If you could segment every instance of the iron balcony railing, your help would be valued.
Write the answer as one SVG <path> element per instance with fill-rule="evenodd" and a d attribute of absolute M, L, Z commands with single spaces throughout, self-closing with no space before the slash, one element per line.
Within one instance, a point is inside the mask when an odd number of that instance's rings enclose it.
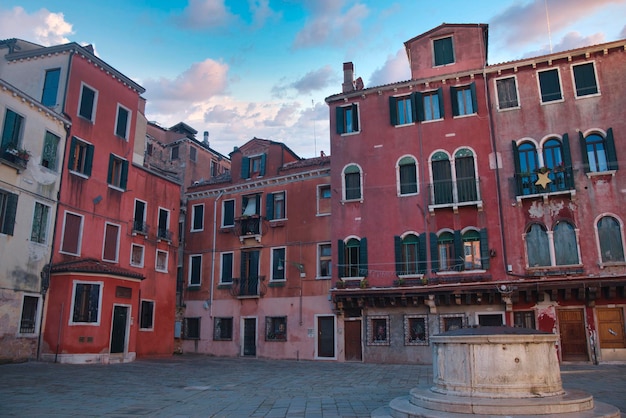
<path fill-rule="evenodd" d="M 444 206 L 449 205 L 456 205 L 466 203 L 477 202 L 481 202 L 480 190 L 479 186 L 480 180 L 472 177 L 470 178 L 462 178 L 455 181 L 451 180 L 443 180 L 435 181 L 429 185 L 430 189 L 430 205 Z"/>
<path fill-rule="evenodd" d="M 266 288 L 264 283 L 265 279 L 265 276 L 250 276 L 252 277 L 234 278 L 232 280 L 232 284 L 230 289 L 231 293 L 234 297 L 245 297 L 264 296 Z"/>
<path fill-rule="evenodd" d="M 172 241 L 172 232 L 169 230 L 162 228 L 158 228 L 157 233 L 157 238 L 163 240 L 168 241 Z"/>
<path fill-rule="evenodd" d="M 235 219 L 235 227 L 239 232 L 239 236 L 254 235 L 260 235 L 261 233 L 260 224 L 261 226 L 261 222 L 260 216 L 256 215 L 251 216 L 245 216 Z"/>
<path fill-rule="evenodd" d="M 571 167 L 560 167 L 555 169 L 549 169 L 542 172 L 524 173 L 516 173 L 514 179 L 516 190 L 516 196 L 524 196 L 567 191 L 574 189 L 573 171 Z M 545 173 L 547 173 L 547 178 L 551 181 L 547 182 L 538 182 Z"/>
<path fill-rule="evenodd" d="M 148 235 L 148 227 L 147 223 L 139 220 L 133 220 L 133 232 L 145 235 Z"/>

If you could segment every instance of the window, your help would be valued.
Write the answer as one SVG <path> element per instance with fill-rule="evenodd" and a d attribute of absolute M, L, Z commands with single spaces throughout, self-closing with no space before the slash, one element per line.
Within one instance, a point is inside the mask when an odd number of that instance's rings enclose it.
<path fill-rule="evenodd" d="M 570 223 L 566 221 L 560 221 L 553 227 L 553 236 L 555 252 L 555 261 L 556 265 L 575 265 L 579 264 L 577 237 L 574 226 Z"/>
<path fill-rule="evenodd" d="M 609 216 L 604 216 L 597 221 L 597 236 L 600 247 L 600 257 L 602 263 L 623 262 L 625 261 L 623 240 L 622 237 L 622 225 L 615 217 Z"/>
<path fill-rule="evenodd" d="M 259 155 L 248 157 L 246 156 L 242 157 L 241 168 L 241 178 L 246 179 L 250 178 L 254 176 L 264 176 L 266 169 L 266 154 Z"/>
<path fill-rule="evenodd" d="M 416 93 L 418 98 L 416 100 L 418 107 L 418 119 L 421 121 L 427 121 L 443 119 L 444 115 L 443 88 L 439 88 L 435 91 Z"/>
<path fill-rule="evenodd" d="M 397 276 L 424 274 L 426 271 L 426 244 L 424 240 L 425 234 L 419 237 L 414 234 L 408 234 L 404 237 L 398 236 L 394 237 L 395 246 L 396 272 Z"/>
<path fill-rule="evenodd" d="M 233 280 L 233 262 L 234 254 L 231 252 L 221 253 L 221 267 L 220 284 L 231 284 Z"/>
<path fill-rule="evenodd" d="M 146 202 L 136 199 L 135 200 L 134 214 L 133 221 L 133 231 L 147 235 L 148 227 L 146 221 L 146 209 L 147 205 Z"/>
<path fill-rule="evenodd" d="M 94 146 L 78 139 L 78 138 L 72 136 L 68 161 L 68 167 L 71 172 L 78 173 L 90 177 L 91 173 L 94 151 Z"/>
<path fill-rule="evenodd" d="M 593 133 L 589 134 L 585 137 L 582 132 L 579 132 L 579 139 L 582 152 L 583 162 L 583 166 L 586 173 L 594 173 L 610 171 L 618 169 L 618 165 L 615 145 L 614 141 L 612 128 L 609 128 L 605 137 L 597 133 Z"/>
<path fill-rule="evenodd" d="M 43 89 L 41 103 L 45 106 L 52 107 L 56 106 L 57 102 L 57 98 L 60 76 L 60 68 L 46 70 Z"/>
<path fill-rule="evenodd" d="M 156 258 L 155 267 L 156 271 L 167 273 L 168 269 L 168 252 L 161 250 L 156 249 Z"/>
<path fill-rule="evenodd" d="M 455 59 L 454 54 L 453 44 L 453 40 L 451 36 L 447 37 L 433 40 L 434 60 L 434 66 L 440 66 L 449 64 L 454 63 Z"/>
<path fill-rule="evenodd" d="M 196 162 L 197 160 L 197 150 L 195 147 L 191 146 L 189 150 L 189 154 L 190 158 L 191 161 Z"/>
<path fill-rule="evenodd" d="M 281 317 L 266 317 L 266 341 L 287 341 L 287 316 Z"/>
<path fill-rule="evenodd" d="M 110 153 L 108 172 L 107 180 L 108 184 L 117 188 L 124 190 L 126 189 L 128 173 L 128 161 L 120 158 Z"/>
<path fill-rule="evenodd" d="M 201 286 L 202 262 L 202 255 L 191 255 L 189 261 L 189 286 Z"/>
<path fill-rule="evenodd" d="M 331 214 L 331 186 L 327 184 L 323 185 L 319 185 L 317 193 L 317 215 L 326 214 Z"/>
<path fill-rule="evenodd" d="M 469 230 L 462 235 L 463 246 L 464 268 L 466 270 L 472 270 L 481 269 L 482 265 L 481 248 L 481 240 L 479 232 L 475 230 Z"/>
<path fill-rule="evenodd" d="M 283 248 L 272 248 L 271 259 L 272 266 L 271 279 L 273 281 L 284 281 L 286 278 L 285 274 L 286 264 L 286 250 L 283 246 Z"/>
<path fill-rule="evenodd" d="M 23 300 L 22 309 L 19 332 L 21 334 L 32 334 L 36 333 L 37 317 L 39 302 L 39 297 L 33 296 L 24 295 Z"/>
<path fill-rule="evenodd" d="M 42 152 L 41 165 L 51 170 L 57 170 L 57 157 L 58 145 L 60 141 L 60 137 L 47 131 L 44 138 L 44 144 Z"/>
<path fill-rule="evenodd" d="M 460 329 L 464 328 L 466 322 L 464 316 L 455 314 L 445 314 L 440 316 L 440 331 L 442 332 Z"/>
<path fill-rule="evenodd" d="M 117 262 L 118 260 L 118 255 L 119 237 L 120 229 L 119 225 L 117 225 L 106 222 L 105 224 L 104 239 L 103 252 L 102 259 L 106 261 Z"/>
<path fill-rule="evenodd" d="M 599 93 L 594 65 L 593 62 L 586 63 L 572 66 L 576 93 L 576 97 L 582 97 Z"/>
<path fill-rule="evenodd" d="M 22 133 L 24 122 L 24 117 L 9 109 L 6 109 L 2 134 L 1 144 L 0 147 L 3 153 L 8 149 L 16 149 L 20 147 Z"/>
<path fill-rule="evenodd" d="M 17 209 L 18 195 L 13 193 L 6 191 L 0 189 L 0 233 L 8 235 L 13 235 L 14 231 L 15 219 Z"/>
<path fill-rule="evenodd" d="M 426 315 L 404 315 L 404 325 L 405 345 L 428 345 L 428 323 Z"/>
<path fill-rule="evenodd" d="M 260 250 L 253 250 L 251 251 L 241 251 L 240 268 L 240 277 L 239 296 L 259 296 L 259 270 Z"/>
<path fill-rule="evenodd" d="M 367 238 L 355 239 L 357 238 L 351 238 L 346 242 L 339 240 L 338 243 L 338 259 L 339 277 L 358 278 L 364 277 L 368 275 Z"/>
<path fill-rule="evenodd" d="M 411 156 L 406 156 L 400 159 L 396 168 L 397 169 L 399 188 L 399 195 L 417 194 L 418 190 L 416 160 Z"/>
<path fill-rule="evenodd" d="M 504 318 L 502 313 L 490 313 L 486 314 L 480 313 L 476 313 L 478 326 L 503 326 L 504 322 Z"/>
<path fill-rule="evenodd" d="M 198 204 L 192 206 L 192 226 L 191 231 L 194 232 L 203 230 L 204 210 L 204 204 Z"/>
<path fill-rule="evenodd" d="M 270 193 L 267 195 L 266 206 L 266 216 L 268 220 L 277 220 L 286 218 L 285 192 L 277 192 L 275 193 Z"/>
<path fill-rule="evenodd" d="M 152 330 L 154 325 L 153 320 L 154 322 L 154 309 L 155 305 L 154 301 L 146 300 L 142 300 L 140 310 L 140 329 L 145 330 Z"/>
<path fill-rule="evenodd" d="M 432 195 L 431 199 L 435 205 L 440 204 L 450 204 L 454 202 L 453 193 L 453 187 L 451 165 L 449 157 L 445 152 L 439 151 L 434 154 L 431 158 L 431 166 L 433 182 L 432 187 Z"/>
<path fill-rule="evenodd" d="M 117 113 L 115 125 L 115 134 L 119 137 L 128 140 L 129 136 L 130 122 L 130 111 L 126 108 L 118 104 L 117 109 Z"/>
<path fill-rule="evenodd" d="M 489 250 L 487 230 L 485 228 L 478 230 L 472 227 L 468 227 L 464 232 L 458 230 L 452 231 L 443 231 L 438 234 L 431 234 L 431 251 L 433 270 L 438 271 L 459 271 L 481 269 L 485 270 L 489 268 Z"/>
<path fill-rule="evenodd" d="M 527 230 L 525 237 L 527 255 L 528 265 L 530 267 L 550 266 L 551 264 L 549 252 L 544 250 L 549 247 L 548 236 L 546 228 L 542 225 L 534 222 Z"/>
<path fill-rule="evenodd" d="M 526 246 L 528 268 L 565 265 L 579 265 L 578 237 L 574 225 L 567 221 L 560 221 L 553 227 L 553 233 L 549 235 L 545 226 L 538 223 L 534 223 L 529 226 L 524 235 Z M 545 250 L 551 248 L 549 243 L 553 244 L 554 252 Z"/>
<path fill-rule="evenodd" d="M 496 80 L 496 85 L 498 105 L 498 109 L 502 110 L 505 109 L 515 108 L 519 107 L 518 94 L 517 95 L 516 77 L 509 77 Z"/>
<path fill-rule="evenodd" d="M 332 272 L 331 257 L 332 256 L 330 243 L 326 243 L 322 244 L 318 244 L 318 278 L 328 278 L 332 276 Z"/>
<path fill-rule="evenodd" d="M 391 124 L 395 126 L 415 123 L 416 117 L 415 94 L 408 95 L 399 97 L 389 97 L 390 110 Z"/>
<path fill-rule="evenodd" d="M 562 96 L 560 83 L 560 79 L 558 69 L 552 69 L 538 72 L 539 85 L 541 97 L 541 102 L 544 103 L 562 100 Z"/>
<path fill-rule="evenodd" d="M 178 160 L 179 158 L 179 147 L 177 144 L 170 149 L 170 160 L 173 161 Z"/>
<path fill-rule="evenodd" d="M 514 314 L 514 326 L 519 327 L 531 329 L 535 329 L 535 316 L 533 311 L 515 311 Z"/>
<path fill-rule="evenodd" d="M 98 95 L 96 91 L 87 86 L 88 85 L 83 84 L 81 90 L 81 96 L 79 106 L 78 115 L 92 122 L 96 121 L 95 120 L 95 112 L 97 100 Z"/>
<path fill-rule="evenodd" d="M 343 134 L 354 133 L 359 131 L 359 124 L 358 107 L 356 103 L 351 105 L 342 107 L 336 107 L 336 130 L 337 134 Z"/>
<path fill-rule="evenodd" d="M 153 152 L 153 144 L 151 143 L 147 143 L 146 146 L 146 151 L 145 151 L 148 156 L 151 156 Z"/>
<path fill-rule="evenodd" d="M 367 329 L 367 345 L 390 345 L 389 330 L 389 316 L 383 315 L 376 315 L 374 316 L 368 316 Z"/>
<path fill-rule="evenodd" d="M 32 225 L 31 236 L 31 241 L 36 243 L 45 244 L 47 240 L 48 223 L 50 210 L 50 207 L 42 203 L 36 202 L 35 205 Z"/>
<path fill-rule="evenodd" d="M 469 115 L 477 113 L 477 100 L 476 96 L 475 83 L 471 83 L 470 85 L 454 87 L 456 86 L 450 87 L 453 115 L 458 116 Z"/>
<path fill-rule="evenodd" d="M 344 200 L 362 200 L 361 169 L 356 165 L 348 165 L 344 170 L 344 174 L 343 178 L 344 182 L 343 187 Z"/>
<path fill-rule="evenodd" d="M 476 177 L 474 154 L 470 149 L 464 148 L 455 152 L 455 159 L 454 163 L 455 167 L 456 184 L 455 182 L 457 202 L 474 202 L 479 200 L 478 195 L 478 183 Z"/>
<path fill-rule="evenodd" d="M 458 269 L 456 264 L 456 260 L 454 248 L 454 235 L 449 232 L 445 232 L 440 234 L 437 241 L 437 245 L 438 251 L 437 251 L 439 266 L 439 271 L 447 271 L 454 270 Z"/>
<path fill-rule="evenodd" d="M 233 318 L 231 317 L 226 318 L 220 317 L 221 318 L 216 317 L 214 320 L 214 328 L 213 339 L 216 341 L 228 341 L 232 340 L 233 336 Z"/>
<path fill-rule="evenodd" d="M 159 208 L 158 224 L 157 233 L 157 238 L 162 240 L 171 241 L 172 239 L 172 235 L 169 229 L 169 217 L 170 213 L 169 210 L 163 208 Z"/>
<path fill-rule="evenodd" d="M 222 204 L 222 227 L 230 227 L 234 226 L 235 200 L 225 200 Z"/>
<path fill-rule="evenodd" d="M 183 319 L 185 320 L 183 324 L 184 328 L 183 339 L 195 339 L 200 340 L 200 323 L 201 317 L 188 317 Z"/>
<path fill-rule="evenodd" d="M 131 244 L 131 252 L 130 263 L 132 266 L 139 267 L 143 267 L 144 265 L 144 253 L 145 249 L 144 246 L 143 246 L 136 244 Z"/>
<path fill-rule="evenodd" d="M 80 255 L 82 237 L 83 221 L 83 216 L 69 212 L 65 212 L 61 248 L 60 252 L 63 253 L 75 255 Z"/>
<path fill-rule="evenodd" d="M 73 295 L 72 318 L 71 323 L 91 323 L 98 324 L 99 322 L 101 293 L 103 285 L 101 282 L 97 283 L 81 282 L 74 281 Z"/>

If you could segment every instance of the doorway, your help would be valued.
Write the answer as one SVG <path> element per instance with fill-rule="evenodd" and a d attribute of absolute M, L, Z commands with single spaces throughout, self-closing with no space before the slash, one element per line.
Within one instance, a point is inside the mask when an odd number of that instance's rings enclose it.
<path fill-rule="evenodd" d="M 583 309 L 558 310 L 559 331 L 561 342 L 561 357 L 562 361 L 589 361 L 589 357 L 584 319 L 584 313 Z"/>
<path fill-rule="evenodd" d="M 361 319 L 357 320 L 348 320 L 344 321 L 344 327 L 345 361 L 362 361 L 362 332 Z"/>
<path fill-rule="evenodd" d="M 127 332 L 128 324 L 128 313 L 129 309 L 128 306 L 114 305 L 112 326 L 110 348 L 110 353 L 112 354 L 125 353 L 126 349 Z"/>
<path fill-rule="evenodd" d="M 335 320 L 334 316 L 319 316 L 317 319 L 318 338 L 317 343 L 317 356 L 325 358 L 335 358 L 335 328 L 334 324 Z"/>
<path fill-rule="evenodd" d="M 243 335 L 243 356 L 256 356 L 256 318 L 244 318 Z"/>

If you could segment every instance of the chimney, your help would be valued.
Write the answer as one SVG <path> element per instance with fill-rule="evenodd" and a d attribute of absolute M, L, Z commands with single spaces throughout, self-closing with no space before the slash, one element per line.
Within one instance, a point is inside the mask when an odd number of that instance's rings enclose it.
<path fill-rule="evenodd" d="M 345 93 L 349 92 L 354 91 L 354 82 L 353 78 L 354 74 L 354 67 L 352 62 L 347 62 L 343 64 L 344 80 L 342 87 L 342 92 Z"/>
<path fill-rule="evenodd" d="M 209 146 L 209 133 L 208 131 L 204 131 L 203 135 L 204 135 L 203 143 L 207 146 Z"/>

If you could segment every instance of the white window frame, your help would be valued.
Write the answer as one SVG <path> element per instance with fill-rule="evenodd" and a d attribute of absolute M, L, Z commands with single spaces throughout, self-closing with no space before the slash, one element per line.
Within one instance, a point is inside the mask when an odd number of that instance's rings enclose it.
<path fill-rule="evenodd" d="M 329 207 L 328 212 L 322 212 L 320 208 L 320 202 L 327 199 L 331 203 L 332 195 L 332 189 L 330 184 L 321 184 L 317 186 L 317 207 L 316 216 L 327 216 L 331 215 L 332 209 L 333 208 Z M 331 196 L 327 198 L 323 198 L 322 195 L 322 189 L 326 189 L 327 187 L 330 192 Z"/>
<path fill-rule="evenodd" d="M 495 315 L 499 315 L 501 316 L 501 320 L 503 325 L 506 325 L 505 313 L 504 312 L 494 311 L 478 311 L 474 313 L 474 325 L 478 326 L 479 324 L 479 319 L 481 315 L 490 315 L 488 316 Z"/>
<path fill-rule="evenodd" d="M 494 87 L 495 97 L 497 105 L 497 110 L 503 112 L 522 108 L 521 107 L 521 100 L 519 92 L 519 86 L 517 78 L 517 75 L 507 75 L 494 79 Z M 515 87 L 517 102 L 517 106 L 509 107 L 505 108 L 501 108 L 499 100 L 498 89 L 498 80 L 511 79 L 509 78 L 513 78 L 515 83 Z"/>
<path fill-rule="evenodd" d="M 190 230 L 190 232 L 199 232 L 204 230 L 204 223 L 205 207 L 205 203 L 200 203 L 202 204 L 198 204 L 192 205 L 192 212 L 191 210 L 192 216 Z M 199 229 L 194 229 L 194 226 L 196 218 L 196 214 L 195 209 L 197 207 L 202 207 L 202 225 Z"/>
<path fill-rule="evenodd" d="M 189 256 L 188 273 L 188 278 L 187 285 L 190 286 L 201 286 L 202 284 L 202 275 L 203 259 L 203 255 L 201 254 L 192 254 Z M 193 270 L 192 268 L 193 264 L 193 260 L 199 257 L 200 261 L 200 263 L 199 278 L 198 283 L 192 283 L 192 276 Z"/>
<path fill-rule="evenodd" d="M 145 257 L 145 246 L 139 244 L 133 243 L 131 243 L 130 254 L 130 261 L 129 261 L 131 266 L 136 267 L 142 268 L 144 267 Z M 138 264 L 133 263 L 133 249 L 134 247 L 138 247 L 142 249 L 141 260 L 142 261 Z"/>
<path fill-rule="evenodd" d="M 118 103 L 117 105 L 115 122 L 114 129 L 114 135 L 127 141 L 129 140 L 130 127 L 132 119 L 132 111 L 128 108 Z M 117 133 L 118 122 L 119 122 L 120 109 L 122 109 L 128 112 L 127 124 L 126 125 L 126 130 L 123 137 L 120 137 Z"/>
<path fill-rule="evenodd" d="M 69 314 L 69 319 L 68 326 L 100 326 L 101 319 L 102 315 L 102 299 L 104 283 L 103 281 L 93 281 L 73 280 L 72 285 L 72 291 L 71 304 Z M 77 284 L 82 284 L 99 285 L 98 313 L 97 322 L 73 322 L 73 315 L 75 304 L 76 290 Z"/>
<path fill-rule="evenodd" d="M 155 270 L 158 272 L 166 273 L 168 272 L 169 252 L 164 250 L 156 249 L 155 266 Z M 159 255 L 160 254 L 165 254 L 165 267 L 164 269 L 160 269 L 158 265 Z"/>
<path fill-rule="evenodd" d="M 121 225 L 106 221 L 105 221 L 104 225 L 103 234 L 102 260 L 106 262 L 118 263 L 119 259 L 120 240 L 121 232 Z M 105 251 L 107 234 L 106 233 L 108 224 L 117 227 L 116 247 L 115 252 L 115 260 L 105 259 Z"/>
<path fill-rule="evenodd" d="M 22 297 L 22 301 L 20 309 L 20 314 L 18 318 L 17 333 L 15 334 L 19 337 L 38 337 L 40 332 L 40 320 L 42 307 L 41 298 L 41 294 L 27 293 L 23 293 Z M 32 297 L 37 299 L 37 306 L 35 314 L 34 332 L 30 333 L 21 333 L 21 321 L 23 313 L 24 305 L 24 301 L 25 297 Z"/>
<path fill-rule="evenodd" d="M 419 184 L 419 167 L 417 159 L 413 155 L 405 154 L 398 159 L 395 166 L 396 172 L 396 176 L 397 196 L 400 197 L 413 196 L 418 195 L 420 191 Z M 412 193 L 401 193 L 401 187 L 400 162 L 406 158 L 411 158 L 414 162 L 416 182 L 416 192 Z"/>
<path fill-rule="evenodd" d="M 90 121 L 94 125 L 96 121 L 97 108 L 99 93 L 99 91 L 87 83 L 81 82 L 80 94 L 80 98 L 78 102 L 77 116 L 84 120 Z M 87 87 L 94 92 L 94 98 L 92 108 L 92 116 L 90 120 L 81 115 L 80 112 L 83 96 L 83 88 Z"/>
<path fill-rule="evenodd" d="M 316 279 L 328 279 L 332 278 L 332 244 L 329 240 L 329 242 L 322 242 L 317 244 L 316 269 Z M 327 245 L 329 245 L 331 249 L 330 262 L 329 275 L 325 276 L 321 276 L 320 263 L 322 254 L 321 251 L 321 247 Z"/>
<path fill-rule="evenodd" d="M 156 306 L 156 301 L 151 299 L 140 299 L 139 310 L 139 321 L 138 319 L 139 325 L 139 330 L 142 331 L 154 331 L 155 316 Z M 143 302 L 151 302 L 152 304 L 152 320 L 151 327 L 145 328 L 141 326 L 142 319 L 143 313 Z"/>
<path fill-rule="evenodd" d="M 456 50 L 455 45 L 455 40 L 453 34 L 448 34 L 446 35 L 431 39 L 433 40 L 431 41 L 432 59 L 432 68 L 438 68 L 453 65 L 457 62 Z M 437 64 L 435 57 L 436 56 L 435 51 L 435 41 L 445 39 L 450 37 L 452 44 L 452 54 L 453 58 L 452 62 L 444 64 Z"/>
<path fill-rule="evenodd" d="M 137 202 L 139 202 L 143 203 L 143 207 L 142 226 L 143 229 L 143 224 L 147 224 L 147 212 L 148 202 L 141 199 L 136 198 L 134 199 L 133 210 L 133 229 L 134 231 L 135 214 L 137 206 Z"/>
<path fill-rule="evenodd" d="M 236 213 L 236 199 L 226 199 L 222 201 L 221 222 L 221 227 L 224 228 L 229 228 L 234 227 L 235 223 Z M 224 224 L 225 212 L 225 203 L 229 201 L 233 201 L 233 224 L 231 225 L 226 225 Z"/>
<path fill-rule="evenodd" d="M 30 242 L 36 245 L 48 245 L 50 235 L 51 223 L 52 206 L 44 203 L 36 199 L 33 205 L 33 210 L 31 218 L 32 222 L 31 223 L 31 232 L 29 238 Z M 48 208 L 48 212 L 46 217 L 44 231 L 45 229 L 45 239 L 43 242 L 33 241 L 32 239 L 32 235 L 34 223 L 37 204 L 39 204 Z"/>
<path fill-rule="evenodd" d="M 63 224 L 61 238 L 61 244 L 59 249 L 59 253 L 72 255 L 79 256 L 81 255 L 84 224 L 84 216 L 78 213 L 70 211 L 65 211 L 63 218 Z M 70 214 L 81 218 L 77 247 L 78 252 L 74 253 L 63 251 L 65 237 L 65 233 L 67 214 Z"/>
<path fill-rule="evenodd" d="M 364 200 L 364 194 L 363 173 L 363 169 L 359 164 L 351 162 L 351 163 L 346 164 L 343 168 L 341 172 L 342 188 L 342 203 L 349 202 L 358 202 L 362 203 Z M 345 174 L 346 176 L 345 170 L 352 165 L 356 166 L 359 170 L 360 182 L 360 198 L 356 199 L 347 199 L 346 196 L 347 189 L 346 191 Z"/>
<path fill-rule="evenodd" d="M 228 251 L 224 252 L 220 252 L 220 263 L 219 280 L 219 284 L 230 285 L 233 283 L 231 279 L 231 282 L 223 282 L 222 280 L 224 265 L 224 260 L 223 255 L 227 254 L 231 254 L 232 255 L 231 260 L 231 277 L 234 273 L 234 252 L 232 251 Z"/>
<path fill-rule="evenodd" d="M 596 97 L 601 95 L 600 84 L 599 84 L 597 68 L 595 60 L 591 61 L 588 61 L 576 63 L 571 65 L 571 70 L 572 84 L 574 95 L 576 99 L 582 99 L 592 97 Z M 577 88 L 574 73 L 574 67 L 580 66 L 587 64 L 592 64 L 594 70 L 595 86 L 596 84 L 597 93 L 586 95 L 579 96 L 577 93 Z"/>
<path fill-rule="evenodd" d="M 536 71 L 536 78 L 538 91 L 539 101 L 541 105 L 545 105 L 564 102 L 565 98 L 563 89 L 561 72 L 559 67 L 552 67 Z M 561 99 L 557 100 L 547 101 L 543 102 L 542 93 L 540 81 L 540 76 L 539 74 L 543 72 L 551 71 L 556 70 L 558 75 L 560 91 L 561 95 Z"/>
<path fill-rule="evenodd" d="M 287 268 L 288 264 L 287 259 L 287 246 L 280 246 L 278 247 L 272 247 L 270 250 L 270 282 L 278 283 L 287 282 Z M 274 254 L 275 250 L 281 250 L 281 248 L 284 252 L 283 267 L 283 279 L 274 279 L 274 259 L 275 255 Z"/>
<path fill-rule="evenodd" d="M 169 209 L 159 206 L 157 212 L 157 226 L 156 224 L 157 232 L 157 240 L 159 241 L 164 239 L 166 238 L 159 237 L 159 230 L 158 232 L 160 221 L 161 213 L 162 211 L 166 213 L 167 213 L 166 224 L 166 228 L 165 226 L 166 231 L 170 231 L 170 229 L 171 213 Z"/>

